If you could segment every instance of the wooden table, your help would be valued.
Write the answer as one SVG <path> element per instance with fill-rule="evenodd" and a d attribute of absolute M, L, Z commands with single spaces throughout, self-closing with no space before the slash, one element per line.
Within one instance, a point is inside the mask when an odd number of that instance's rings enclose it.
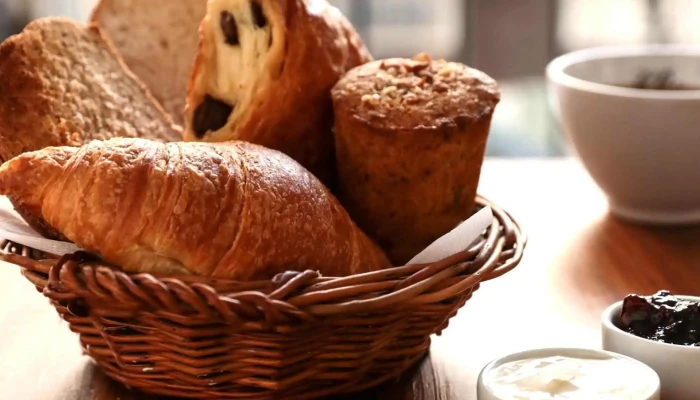
<path fill-rule="evenodd" d="M 489 160 L 484 168 L 480 192 L 513 213 L 529 233 L 530 241 L 523 263 L 506 276 L 484 284 L 454 319 L 443 335 L 434 339 L 429 356 L 399 381 L 350 398 L 377 399 L 475 400 L 475 383 L 480 369 L 493 358 L 516 351 L 545 346 L 580 346 L 598 348 L 600 344 L 599 315 L 606 306 L 631 292 L 647 294 L 662 288 L 685 294 L 700 295 L 700 228 L 650 228 L 622 222 L 608 215 L 604 196 L 576 160 Z M 104 377 L 81 353 L 76 335 L 72 334 L 43 297 L 20 274 L 16 266 L 2 265 L 0 269 L 0 399 L 28 400 L 153 400 L 148 396 L 136 394 Z"/>

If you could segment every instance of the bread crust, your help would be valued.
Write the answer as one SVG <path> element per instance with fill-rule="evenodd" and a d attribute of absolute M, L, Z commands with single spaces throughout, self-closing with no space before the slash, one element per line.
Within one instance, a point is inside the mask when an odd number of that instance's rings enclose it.
<path fill-rule="evenodd" d="M 178 124 L 183 124 L 187 83 L 196 52 L 198 38 L 197 29 L 206 12 L 206 0 L 100 0 L 91 13 L 90 21 L 97 23 L 110 39 L 127 66 L 149 89 L 153 95 Z"/>
<path fill-rule="evenodd" d="M 493 110 L 500 98 L 498 87 L 492 79 L 480 72 L 459 64 L 433 61 L 423 55 L 415 59 L 392 59 L 372 62 L 350 71 L 333 89 L 335 116 L 335 140 L 338 174 L 338 197 L 359 226 L 385 250 L 395 265 L 402 265 L 435 240 L 453 228 L 472 213 Z"/>
<path fill-rule="evenodd" d="M 118 136 L 139 136 L 165 141 L 181 139 L 181 130 L 152 96 L 146 87 L 125 66 L 110 43 L 95 24 L 85 25 L 63 18 L 45 18 L 30 22 L 22 32 L 7 39 L 0 46 L 0 144 L 0 161 L 5 161 L 23 152 L 40 149 L 48 146 L 79 145 L 94 139 L 105 139 Z"/>
<path fill-rule="evenodd" d="M 18 156 L 0 167 L 0 193 L 13 198 L 27 212 L 40 218 L 82 248 L 101 254 L 106 260 L 131 272 L 150 272 L 159 274 L 186 273 L 236 280 L 267 279 L 287 270 L 315 269 L 328 276 L 342 276 L 390 267 L 387 257 L 355 225 L 339 203 L 319 181 L 292 159 L 279 152 L 245 142 L 233 142 L 217 144 L 180 142 L 165 144 L 149 140 L 120 138 L 106 141 L 94 141 L 81 147 L 52 147 Z"/>
<path fill-rule="evenodd" d="M 192 141 L 201 140 L 208 141 L 243 140 L 279 150 L 295 159 L 329 185 L 334 174 L 332 127 L 332 107 L 330 89 L 346 71 L 372 59 L 356 31 L 340 12 L 323 0 L 256 0 L 261 6 L 269 25 L 270 47 L 260 53 L 264 59 L 259 68 L 251 70 L 252 76 L 245 85 L 253 85 L 250 96 L 245 96 L 248 86 L 235 92 L 216 87 L 222 76 L 227 73 L 218 59 L 228 50 L 219 27 L 220 11 L 229 9 L 238 10 L 251 0 L 214 0 L 209 2 L 209 10 L 200 28 L 200 41 L 195 63 L 188 87 L 184 140 Z M 194 123 L 195 113 L 207 95 L 231 102 L 234 110 L 224 127 L 199 135 Z M 241 18 L 237 28 L 258 32 Z M 241 48 L 250 47 L 241 34 Z"/>

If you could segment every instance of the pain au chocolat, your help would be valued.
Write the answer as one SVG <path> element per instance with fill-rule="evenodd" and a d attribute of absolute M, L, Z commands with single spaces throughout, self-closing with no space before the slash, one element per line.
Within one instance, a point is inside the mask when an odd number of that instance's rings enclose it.
<path fill-rule="evenodd" d="M 391 59 L 375 61 L 353 69 L 340 80 L 332 91 L 335 116 L 335 142 L 337 161 L 339 198 L 357 224 L 383 247 L 395 265 L 403 264 L 439 237 L 449 231 L 473 212 L 476 193 L 493 111 L 501 97 L 496 81 L 485 74 L 462 64 L 431 59 L 424 53 L 412 59 Z"/>
<path fill-rule="evenodd" d="M 161 274 L 185 273 L 236 280 L 268 279 L 281 272 L 311 269 L 328 276 L 342 276 L 391 267 L 385 255 L 358 229 L 338 202 L 316 178 L 285 154 L 256 145 L 242 142 L 216 144 L 179 142 L 166 144 L 148 140 L 119 138 L 106 141 L 94 141 L 81 147 L 51 147 L 15 157 L 0 167 L 0 194 L 5 195 L 85 250 L 100 254 L 105 260 L 130 272 L 147 272 Z"/>
<path fill-rule="evenodd" d="M 332 105 L 330 97 L 330 89 L 346 71 L 372 58 L 354 29 L 340 11 L 323 0 L 209 0 L 206 16 L 200 27 L 199 47 L 190 80 L 185 111 L 185 141 L 212 141 L 243 140 L 281 151 L 295 159 L 326 183 L 333 177 Z"/>

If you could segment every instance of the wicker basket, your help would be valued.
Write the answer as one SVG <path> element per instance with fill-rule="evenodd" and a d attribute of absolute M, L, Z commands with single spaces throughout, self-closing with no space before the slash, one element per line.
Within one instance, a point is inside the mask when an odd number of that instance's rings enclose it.
<path fill-rule="evenodd" d="M 405 266 L 343 278 L 320 277 L 315 271 L 281 273 L 271 281 L 236 282 L 185 276 L 160 277 L 147 274 L 127 274 L 90 259 L 87 254 L 76 254 L 59 259 L 7 242 L 3 243 L 2 259 L 21 266 L 23 274 L 45 295 L 74 332 L 78 333 L 84 351 L 112 378 L 126 385 L 149 393 L 201 399 L 308 399 L 360 391 L 397 377 L 423 356 L 429 348 L 430 336 L 446 328 L 449 320 L 483 282 L 508 272 L 520 262 L 526 240 L 519 227 L 507 213 L 480 197 L 477 204 L 492 206 L 495 221 L 473 248 L 433 264 Z"/>

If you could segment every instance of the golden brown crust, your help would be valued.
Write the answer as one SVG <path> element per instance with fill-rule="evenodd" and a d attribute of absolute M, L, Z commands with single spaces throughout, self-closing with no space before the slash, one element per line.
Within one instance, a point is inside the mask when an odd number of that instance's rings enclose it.
<path fill-rule="evenodd" d="M 34 61 L 41 38 L 37 35 L 25 35 L 22 41 L 20 35 L 9 37 L 0 47 L 0 113 L 0 163 L 24 151 L 39 149 L 55 143 L 65 143 L 78 142 L 72 133 L 62 129 L 65 125 L 59 121 L 57 130 L 50 129 L 53 121 L 47 121 L 47 117 L 51 115 L 51 105 L 50 98 L 42 95 L 44 84 L 40 77 L 29 72 L 33 67 Z M 38 130 L 49 131 L 45 134 L 34 133 Z M 15 115 L 22 115 L 22 118 L 16 118 Z"/>
<path fill-rule="evenodd" d="M 484 73 L 462 64 L 440 60 L 432 60 L 425 54 L 421 54 L 411 59 L 395 58 L 371 62 L 351 70 L 333 87 L 333 97 L 336 104 L 343 102 L 343 109 L 352 109 L 354 113 L 353 118 L 364 121 L 373 126 L 388 129 L 409 129 L 413 127 L 435 128 L 445 125 L 465 124 L 478 120 L 483 115 L 491 113 L 500 99 L 500 92 L 497 83 Z"/>
<path fill-rule="evenodd" d="M 236 16 L 240 7 L 250 7 L 251 0 L 217 0 L 209 2 L 209 11 L 200 28 L 200 40 L 198 53 L 190 80 L 185 115 L 185 140 L 221 141 L 234 139 L 251 142 L 282 151 L 302 164 L 328 184 L 333 173 L 332 106 L 329 91 L 345 71 L 372 59 L 355 30 L 336 8 L 329 6 L 325 0 L 259 0 L 269 25 L 270 47 L 261 50 L 254 60 L 260 60 L 260 65 L 245 71 L 232 70 L 234 63 L 221 64 L 222 54 L 229 50 L 220 31 L 220 11 L 231 9 Z M 217 130 L 199 132 L 194 120 L 197 109 L 208 95 L 225 102 L 234 109 L 225 126 Z M 250 76 L 239 87 L 235 84 L 232 90 L 221 87 L 222 77 L 228 73 Z M 241 18 L 237 29 L 263 33 L 257 31 Z M 241 35 L 241 48 L 253 46 Z"/>
<path fill-rule="evenodd" d="M 178 140 L 181 131 L 144 86 L 129 71 L 96 25 L 84 25 L 62 18 L 46 18 L 31 22 L 23 32 L 7 39 L 0 46 L 0 150 L 0 161 L 7 160 L 23 152 L 40 149 L 48 146 L 79 145 L 93 139 L 104 139 L 117 136 L 141 136 L 159 140 Z"/>
<path fill-rule="evenodd" d="M 335 140 L 338 174 L 338 197 L 358 225 L 385 250 L 395 265 L 402 265 L 435 240 L 453 228 L 472 213 L 493 109 L 498 99 L 498 91 L 490 77 L 463 87 L 459 82 L 445 92 L 425 90 L 417 103 L 403 105 L 382 99 L 371 107 L 361 98 L 375 91 L 382 91 L 385 80 L 380 77 L 381 86 L 376 86 L 378 79 L 376 74 L 362 71 L 376 71 L 382 61 L 360 67 L 344 77 L 333 92 L 335 115 Z M 441 63 L 433 63 L 422 70 L 441 67 Z M 472 71 L 467 71 L 470 77 L 480 76 Z M 408 60 L 402 60 L 400 64 L 414 64 Z M 472 99 L 478 99 L 479 103 L 472 103 Z M 464 106 L 453 108 L 452 104 Z M 463 66 L 457 70 L 466 71 Z M 470 88 L 476 88 L 473 94 Z"/>
<path fill-rule="evenodd" d="M 9 199 L 15 210 L 25 221 L 29 226 L 44 237 L 55 240 L 70 241 L 64 237 L 61 233 L 57 231 L 52 227 L 42 218 L 33 214 L 26 210 L 20 199 L 15 199 L 11 198 Z"/>
<path fill-rule="evenodd" d="M 391 265 L 381 251 L 358 229 L 335 199 L 319 181 L 293 160 L 279 152 L 248 143 L 236 142 L 216 144 L 194 143 L 161 143 L 140 139 L 113 139 L 108 141 L 95 141 L 79 148 L 53 147 L 19 156 L 0 167 L 0 193 L 12 197 L 28 212 L 43 219 L 80 247 L 99 253 L 107 260 L 131 272 L 186 273 L 240 280 L 267 278 L 287 270 L 315 269 L 327 276 L 340 276 L 384 268 Z"/>

